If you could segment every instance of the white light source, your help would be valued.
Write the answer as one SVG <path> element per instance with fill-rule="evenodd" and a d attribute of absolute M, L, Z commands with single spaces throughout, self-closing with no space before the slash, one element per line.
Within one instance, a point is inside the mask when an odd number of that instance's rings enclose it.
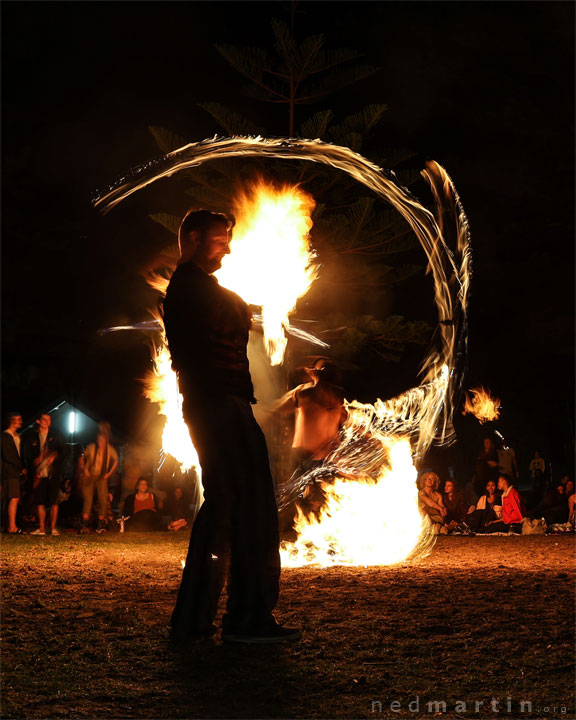
<path fill-rule="evenodd" d="M 71 411 L 69 415 L 69 430 L 70 434 L 74 433 L 76 429 L 76 415 L 75 411 Z"/>

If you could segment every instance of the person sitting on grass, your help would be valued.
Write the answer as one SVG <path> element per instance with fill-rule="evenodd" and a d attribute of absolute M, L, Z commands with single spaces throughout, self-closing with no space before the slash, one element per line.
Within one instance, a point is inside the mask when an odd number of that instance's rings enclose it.
<path fill-rule="evenodd" d="M 442 500 L 447 512 L 444 518 L 444 524 L 448 531 L 451 532 L 459 528 L 460 524 L 465 520 L 467 512 L 467 505 L 463 493 L 457 489 L 455 482 L 451 479 L 445 481 Z"/>
<path fill-rule="evenodd" d="M 146 479 L 142 478 L 136 483 L 135 492 L 127 496 L 125 502 L 123 510 L 123 516 L 127 517 L 125 524 L 125 530 L 129 531 L 144 532 L 162 530 L 160 518 L 158 513 L 159 505 L 157 497 L 154 493 L 148 490 L 148 483 Z"/>
<path fill-rule="evenodd" d="M 499 520 L 502 514 L 502 500 L 501 493 L 498 491 L 496 482 L 489 480 L 486 484 L 486 491 L 484 495 L 480 496 L 476 504 L 468 513 L 465 519 L 465 522 L 472 532 L 479 532 L 491 522 Z"/>
<path fill-rule="evenodd" d="M 517 489 L 513 487 L 511 477 L 505 473 L 500 473 L 498 480 L 498 488 L 502 493 L 502 519 L 490 521 L 484 529 L 484 533 L 521 533 L 522 524 L 525 514 L 524 504 L 520 495 Z"/>
<path fill-rule="evenodd" d="M 185 495 L 182 487 L 175 486 L 171 495 L 167 499 L 164 506 L 164 514 L 169 517 L 170 521 L 168 525 L 168 530 L 177 531 L 187 527 L 191 517 L 190 504 Z"/>
<path fill-rule="evenodd" d="M 421 514 L 429 517 L 435 534 L 441 533 L 447 535 L 447 530 L 444 524 L 447 511 L 444 505 L 442 495 L 438 492 L 439 482 L 439 478 L 437 474 L 429 470 L 424 470 L 421 475 L 418 484 L 419 491 L 418 495 L 419 509 Z"/>

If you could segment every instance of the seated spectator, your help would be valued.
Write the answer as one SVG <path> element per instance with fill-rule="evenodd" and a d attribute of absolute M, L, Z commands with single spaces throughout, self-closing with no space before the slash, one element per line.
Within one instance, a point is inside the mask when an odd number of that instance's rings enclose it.
<path fill-rule="evenodd" d="M 568 475 L 565 475 L 561 480 L 561 484 L 563 485 L 565 498 L 569 498 L 574 492 L 574 482 L 570 479 Z"/>
<path fill-rule="evenodd" d="M 473 532 L 479 532 L 491 522 L 496 521 L 501 519 L 502 511 L 502 501 L 501 494 L 497 489 L 497 483 L 490 479 L 486 484 L 486 491 L 484 495 L 480 496 L 476 504 L 466 517 L 465 522 Z"/>
<path fill-rule="evenodd" d="M 155 494 L 148 491 L 148 483 L 146 479 L 141 479 L 136 483 L 135 492 L 127 496 L 125 502 L 122 515 L 128 518 L 125 522 L 125 531 L 134 531 L 141 532 L 154 531 L 162 529 L 160 519 L 158 512 L 159 506 L 158 500 Z"/>
<path fill-rule="evenodd" d="M 516 533 L 521 533 L 522 522 L 525 515 L 524 506 L 520 495 L 518 491 L 512 484 L 510 476 L 505 473 L 501 473 L 498 479 L 498 488 L 502 493 L 502 519 L 489 522 L 483 530 L 486 533 L 493 533 L 498 532 L 507 533 L 511 532 Z"/>
<path fill-rule="evenodd" d="M 457 489 L 455 483 L 451 478 L 445 481 L 443 496 L 442 494 L 443 504 L 447 511 L 444 520 L 444 524 L 447 528 L 449 532 L 454 530 L 465 520 L 467 513 L 467 505 L 463 493 Z"/>
<path fill-rule="evenodd" d="M 543 518 L 548 526 L 555 524 L 567 523 L 569 516 L 569 507 L 568 498 L 565 494 L 565 486 L 561 483 L 554 487 L 546 490 L 540 503 L 527 514 L 530 519 L 538 519 Z"/>
<path fill-rule="evenodd" d="M 442 495 L 438 492 L 439 482 L 439 478 L 437 474 L 432 471 L 426 470 L 422 472 L 418 482 L 419 494 L 418 492 L 419 509 L 421 514 L 429 517 L 435 533 L 447 534 L 447 530 L 444 524 L 447 511 L 443 502 Z"/>
<path fill-rule="evenodd" d="M 191 519 L 190 504 L 184 493 L 182 487 L 176 486 L 166 500 L 164 507 L 164 514 L 169 517 L 170 522 L 168 526 L 168 530 L 176 531 L 187 527 Z"/>
<path fill-rule="evenodd" d="M 568 498 L 569 516 L 569 522 L 574 526 L 576 523 L 576 493 L 574 493 Z"/>

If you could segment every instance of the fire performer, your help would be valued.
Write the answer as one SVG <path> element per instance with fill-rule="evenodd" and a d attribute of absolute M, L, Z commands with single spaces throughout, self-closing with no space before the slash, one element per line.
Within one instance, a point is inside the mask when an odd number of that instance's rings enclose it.
<path fill-rule="evenodd" d="M 228 232 L 232 225 L 226 215 L 200 210 L 186 213 L 179 230 L 180 262 L 171 279 L 164 302 L 164 323 L 173 366 L 178 375 L 183 401 L 183 413 L 200 460 L 204 493 L 204 502 L 193 525 L 188 553 L 176 604 L 171 619 L 172 637 L 179 642 L 210 636 L 217 630 L 214 621 L 223 584 L 227 580 L 227 610 L 222 622 L 222 640 L 231 642 L 270 643 L 299 638 L 300 631 L 279 626 L 272 614 L 278 598 L 280 569 L 278 516 L 265 438 L 253 415 L 251 405 L 255 402 L 247 355 L 247 346 L 251 319 L 248 306 L 238 295 L 220 286 L 212 274 L 220 267 L 223 257 L 230 252 Z"/>

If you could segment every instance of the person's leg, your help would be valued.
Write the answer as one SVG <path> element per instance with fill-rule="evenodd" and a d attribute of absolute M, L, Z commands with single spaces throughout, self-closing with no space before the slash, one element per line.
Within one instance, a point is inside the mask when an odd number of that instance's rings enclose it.
<path fill-rule="evenodd" d="M 227 407 L 216 406 L 212 403 L 197 407 L 186 401 L 184 393 L 184 413 L 194 445 L 198 453 L 202 470 L 202 482 L 204 490 L 204 501 L 194 521 L 185 565 L 175 607 L 170 620 L 173 637 L 184 640 L 188 637 L 211 632 L 229 563 L 229 549 L 231 530 L 231 517 L 235 501 L 232 480 L 227 461 L 229 457 L 228 446 L 230 438 L 226 431 Z"/>
<path fill-rule="evenodd" d="M 254 419 L 250 405 L 238 404 L 236 426 L 231 456 L 234 460 L 237 486 L 237 497 L 232 530 L 230 579 L 229 577 L 227 612 L 223 625 L 236 631 L 255 632 L 265 631 L 276 624 L 272 614 L 278 600 L 280 568 L 278 518 L 274 487 L 264 435 Z"/>
<path fill-rule="evenodd" d="M 85 478 L 79 488 L 80 494 L 82 498 L 82 514 L 83 524 L 86 529 L 89 524 L 94 494 L 94 486 L 92 478 Z"/>
<path fill-rule="evenodd" d="M 58 503 L 54 503 L 50 508 L 50 522 L 51 530 L 52 534 L 59 534 L 57 528 L 57 523 L 58 517 L 59 507 Z"/>
<path fill-rule="evenodd" d="M 99 521 L 105 521 L 108 503 L 108 483 L 106 479 L 98 478 L 96 482 L 97 504 Z"/>
<path fill-rule="evenodd" d="M 45 534 L 46 528 L 45 530 L 46 513 L 45 506 L 39 504 L 37 507 L 38 512 L 39 526 L 38 531 Z"/>
<path fill-rule="evenodd" d="M 19 497 L 9 498 L 7 511 L 8 513 L 8 533 L 16 533 L 18 530 L 16 523 L 16 518 L 19 500 Z"/>

